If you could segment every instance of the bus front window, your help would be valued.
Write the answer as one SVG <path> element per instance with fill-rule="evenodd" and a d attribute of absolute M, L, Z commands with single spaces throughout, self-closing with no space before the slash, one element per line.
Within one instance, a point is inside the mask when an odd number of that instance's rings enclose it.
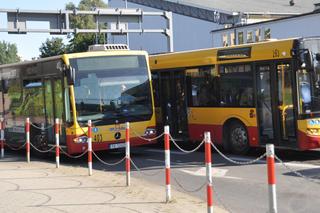
<path fill-rule="evenodd" d="M 150 119 L 152 114 L 151 91 L 147 66 L 145 56 L 140 56 L 110 56 L 83 58 L 73 59 L 71 63 L 76 70 L 76 81 L 74 86 L 75 92 L 75 97 L 77 113 L 77 120 L 81 123 L 87 122 L 90 118 L 94 123 L 99 122 L 103 124 L 112 124 L 117 122 L 138 121 Z"/>

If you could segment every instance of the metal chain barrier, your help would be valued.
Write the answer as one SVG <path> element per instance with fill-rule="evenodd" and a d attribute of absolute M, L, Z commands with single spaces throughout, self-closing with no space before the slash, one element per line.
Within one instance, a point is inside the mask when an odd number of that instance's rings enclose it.
<path fill-rule="evenodd" d="M 89 150 L 87 150 L 81 154 L 76 156 L 71 155 L 66 152 L 60 147 L 59 148 L 63 154 L 67 156 L 67 157 L 74 158 L 72 159 L 80 158 L 85 155 L 88 151 Z"/>
<path fill-rule="evenodd" d="M 143 140 L 150 142 L 154 140 L 158 140 L 160 138 L 164 135 L 164 132 L 158 136 L 154 138 L 146 138 L 142 136 L 141 136 L 136 132 L 134 130 L 130 130 L 134 133 L 134 135 Z"/>
<path fill-rule="evenodd" d="M 139 168 L 138 167 L 133 161 L 131 157 L 130 160 L 132 164 L 138 172 L 139 172 L 144 175 L 149 176 L 155 176 L 161 173 L 163 171 L 161 170 L 160 170 L 154 173 L 148 173 L 144 171 L 143 171 Z"/>
<path fill-rule="evenodd" d="M 196 151 L 202 146 L 205 141 L 203 139 L 202 141 L 195 149 L 191 150 L 185 150 L 180 147 L 175 141 L 175 140 L 171 135 L 171 134 L 169 135 L 170 139 L 179 150 L 186 154 L 188 154 L 192 153 Z"/>
<path fill-rule="evenodd" d="M 54 127 L 54 123 L 53 125 L 50 125 L 46 127 L 40 127 L 36 125 L 31 122 L 30 121 L 30 125 L 37 129 L 42 130 L 47 130 Z"/>
<path fill-rule="evenodd" d="M 39 149 L 31 143 L 30 142 L 31 147 L 32 147 L 37 151 L 41 153 L 46 153 L 51 151 L 57 147 L 55 146 L 54 146 L 47 150 L 41 150 Z"/>
<path fill-rule="evenodd" d="M 213 143 L 212 141 L 211 143 L 212 147 L 219 153 L 217 154 L 220 154 L 223 158 L 232 163 L 240 165 L 247 165 L 255 163 L 260 160 L 264 158 L 265 156 L 266 158 L 266 152 L 257 158 L 250 161 L 236 161 L 228 157 L 221 152 Z"/>
<path fill-rule="evenodd" d="M 24 143 L 24 144 L 16 148 L 9 145 L 10 144 L 5 143 L 6 146 L 10 149 L 14 151 L 16 151 L 20 150 L 24 148 L 27 142 Z"/>
<path fill-rule="evenodd" d="M 178 180 L 175 176 L 174 178 L 173 176 L 174 180 L 179 187 L 185 191 L 189 193 L 194 193 L 199 191 L 203 189 L 206 185 L 207 184 L 206 181 L 199 187 L 193 190 L 186 189 Z"/>
<path fill-rule="evenodd" d="M 92 151 L 93 155 L 103 164 L 109 166 L 114 166 L 119 164 L 123 162 L 126 158 L 126 156 L 125 156 L 120 160 L 114 163 L 108 163 L 104 161 L 100 158 L 98 156 L 94 151 Z"/>
<path fill-rule="evenodd" d="M 289 171 L 293 173 L 299 177 L 301 177 L 311 182 L 318 184 L 320 184 L 320 181 L 316 180 L 306 176 L 295 170 L 291 168 L 287 165 L 276 155 L 275 156 L 275 157 L 277 160 L 278 161 Z"/>

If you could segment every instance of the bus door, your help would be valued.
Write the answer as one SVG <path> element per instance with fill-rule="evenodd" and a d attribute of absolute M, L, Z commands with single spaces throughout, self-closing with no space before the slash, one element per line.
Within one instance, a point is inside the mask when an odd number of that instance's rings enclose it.
<path fill-rule="evenodd" d="M 280 142 L 285 143 L 286 146 L 290 145 L 294 146 L 295 144 L 291 142 L 295 142 L 296 130 L 294 106 L 293 97 L 293 77 L 294 77 L 291 64 L 287 62 L 283 62 L 275 64 L 276 73 L 277 91 L 277 96 L 276 94 L 277 101 L 277 108 L 278 112 L 277 114 L 279 122 L 280 128 L 278 128 L 280 132 Z"/>
<path fill-rule="evenodd" d="M 51 78 L 49 79 L 44 79 L 44 95 L 45 117 L 45 126 L 50 128 L 46 128 L 46 136 L 49 144 L 55 144 L 55 134 L 54 130 L 55 118 L 59 118 L 60 123 L 62 122 L 63 106 L 62 87 L 62 83 L 61 79 L 57 78 Z M 60 140 L 62 143 L 66 140 Z"/>
<path fill-rule="evenodd" d="M 276 113 L 274 109 L 274 102 L 272 98 L 271 73 L 271 64 L 262 64 L 256 66 L 257 80 L 257 110 L 259 125 L 260 140 L 262 144 L 270 143 L 274 143 L 275 135 L 274 120 L 274 116 Z"/>
<path fill-rule="evenodd" d="M 163 123 L 170 126 L 170 132 L 174 137 L 178 138 L 182 138 L 187 136 L 188 127 L 187 120 L 187 109 L 186 90 L 186 86 L 185 82 L 186 80 L 184 71 L 173 71 L 171 72 L 160 72 L 160 85 L 161 89 L 160 98 L 162 113 Z"/>

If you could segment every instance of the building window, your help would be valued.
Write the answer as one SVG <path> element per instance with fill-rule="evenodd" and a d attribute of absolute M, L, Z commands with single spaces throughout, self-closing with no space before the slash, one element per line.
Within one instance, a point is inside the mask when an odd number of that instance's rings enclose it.
<path fill-rule="evenodd" d="M 253 32 L 252 31 L 248 31 L 247 34 L 247 43 L 252 43 L 253 41 Z"/>
<path fill-rule="evenodd" d="M 264 39 L 266 40 L 267 39 L 271 39 L 271 29 L 270 28 L 266 28 L 264 32 Z"/>
<path fill-rule="evenodd" d="M 228 34 L 223 34 L 223 45 L 224 47 L 228 46 Z"/>
<path fill-rule="evenodd" d="M 243 32 L 238 32 L 238 44 L 243 44 L 244 42 Z"/>
<path fill-rule="evenodd" d="M 235 45 L 236 41 L 235 40 L 235 33 L 233 32 L 231 33 L 230 34 L 230 43 L 231 41 L 230 45 L 232 46 Z"/>
<path fill-rule="evenodd" d="M 256 29 L 255 32 L 255 42 L 259 42 L 261 39 L 261 30 L 260 29 Z"/>

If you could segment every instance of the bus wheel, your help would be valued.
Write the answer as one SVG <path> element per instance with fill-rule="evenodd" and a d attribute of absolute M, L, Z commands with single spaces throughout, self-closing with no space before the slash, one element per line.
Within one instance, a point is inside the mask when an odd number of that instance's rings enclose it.
<path fill-rule="evenodd" d="M 246 129 L 245 126 L 238 122 L 235 122 L 231 124 L 230 128 L 229 139 L 229 143 L 232 153 L 237 154 L 245 154 L 248 152 L 249 148 L 249 143 L 248 134 Z"/>

